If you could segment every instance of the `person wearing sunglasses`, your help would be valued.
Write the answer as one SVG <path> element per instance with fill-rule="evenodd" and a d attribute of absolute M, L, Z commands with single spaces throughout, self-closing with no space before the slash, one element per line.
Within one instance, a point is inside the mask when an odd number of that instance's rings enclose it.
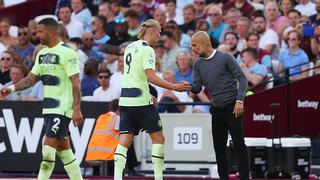
<path fill-rule="evenodd" d="M 9 73 L 10 75 L 10 67 L 13 62 L 13 57 L 12 53 L 11 53 L 8 51 L 4 51 L 1 55 L 1 64 L 0 79 L 0 83 L 3 85 L 11 81 L 10 77 Z"/>
<path fill-rule="evenodd" d="M 32 44 L 36 46 L 40 44 L 40 40 L 37 35 L 37 23 L 36 21 L 32 19 L 32 21 L 31 19 L 28 23 L 28 28 L 30 32 L 31 36 L 30 41 Z"/>
<path fill-rule="evenodd" d="M 109 69 L 103 66 L 101 66 L 98 70 L 97 78 L 99 83 L 99 85 L 101 86 L 94 90 L 93 95 L 93 99 L 96 101 L 100 101 L 109 102 L 120 97 L 120 91 L 119 91 L 110 84 L 111 72 Z"/>
<path fill-rule="evenodd" d="M 279 67 L 278 72 L 283 72 L 284 70 L 289 68 L 289 75 L 290 73 L 289 80 L 294 81 L 302 79 L 308 77 L 308 71 L 305 71 L 308 69 L 308 65 L 309 59 L 307 55 L 304 50 L 302 50 L 299 46 L 301 42 L 302 36 L 297 31 L 293 30 L 288 33 L 287 39 L 288 47 L 279 53 L 279 59 L 280 63 Z M 298 65 L 301 64 L 300 66 Z"/>
<path fill-rule="evenodd" d="M 33 65 L 32 55 L 35 48 L 35 47 L 30 41 L 31 38 L 29 29 L 25 26 L 20 26 L 18 30 L 18 44 L 14 49 L 14 53 L 18 55 L 20 61 L 26 65 L 28 69 L 32 70 L 31 69 Z"/>

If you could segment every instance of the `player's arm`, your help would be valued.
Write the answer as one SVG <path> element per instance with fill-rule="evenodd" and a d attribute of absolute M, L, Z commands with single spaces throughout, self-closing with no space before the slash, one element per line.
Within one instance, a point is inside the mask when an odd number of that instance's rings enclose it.
<path fill-rule="evenodd" d="M 75 126 L 77 126 L 81 124 L 83 120 L 83 119 L 81 111 L 81 90 L 79 74 L 78 73 L 69 77 L 72 83 L 73 102 L 73 114 L 72 119 Z"/>
<path fill-rule="evenodd" d="M 39 77 L 34 74 L 32 72 L 28 74 L 28 76 L 19 81 L 19 82 L 8 87 L 3 88 L 1 91 L 1 98 L 3 98 L 8 95 L 12 92 L 16 91 L 20 91 L 28 88 L 32 86 L 38 81 Z"/>

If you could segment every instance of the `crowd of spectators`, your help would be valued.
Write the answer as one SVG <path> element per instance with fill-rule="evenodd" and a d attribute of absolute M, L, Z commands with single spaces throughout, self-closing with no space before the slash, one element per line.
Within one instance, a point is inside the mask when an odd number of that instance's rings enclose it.
<path fill-rule="evenodd" d="M 210 35 L 212 46 L 217 49 L 232 54 L 248 79 L 249 87 L 254 87 L 269 77 L 284 78 L 285 69 L 289 69 L 290 81 L 295 81 L 308 77 L 311 71 L 315 74 L 320 74 L 319 68 L 308 70 L 311 65 L 319 66 L 320 20 L 320 0 L 251 0 L 231 0 L 227 1 L 219 0 L 86 0 L 58 0 L 55 14 L 49 15 L 60 22 L 59 31 L 60 39 L 66 44 L 77 51 L 80 57 L 80 72 L 83 100 L 90 101 L 110 101 L 119 98 L 123 73 L 123 65 L 126 61 L 124 54 L 124 50 L 129 43 L 137 39 L 140 24 L 147 19 L 153 18 L 160 22 L 162 29 L 161 37 L 154 47 L 157 59 L 156 65 L 157 75 L 171 82 L 184 81 L 192 82 L 192 65 L 197 58 L 191 52 L 191 36 L 198 31 L 205 31 Z M 43 48 L 37 36 L 37 18 L 30 20 L 27 25 L 17 25 L 18 29 L 16 33 L 10 32 L 11 24 L 9 18 L 3 17 L 0 21 L 0 49 L 1 59 L 0 86 L 7 86 L 20 80 L 30 71 L 34 63 L 37 52 Z M 159 102 L 199 102 L 210 103 L 210 97 L 205 88 L 197 95 L 187 92 L 182 93 L 166 90 L 153 85 L 149 88 L 154 89 Z M 11 94 L 6 100 L 42 100 L 42 83 L 38 82 L 33 88 Z M 203 105 L 194 106 L 174 105 L 169 105 L 158 106 L 159 112 L 209 112 L 209 106 Z M 274 81 L 280 83 L 284 81 Z"/>

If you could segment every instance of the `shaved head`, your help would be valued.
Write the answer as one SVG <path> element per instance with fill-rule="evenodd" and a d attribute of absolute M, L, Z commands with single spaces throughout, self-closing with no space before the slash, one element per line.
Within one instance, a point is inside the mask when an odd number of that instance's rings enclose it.
<path fill-rule="evenodd" d="M 192 41 L 195 41 L 193 42 L 198 43 L 204 46 L 205 47 L 212 47 L 211 44 L 210 38 L 208 34 L 206 33 L 208 32 L 203 31 L 199 31 L 195 33 L 192 37 Z"/>
<path fill-rule="evenodd" d="M 207 57 L 207 54 L 211 52 L 209 51 L 212 51 L 212 48 L 210 38 L 206 31 L 197 31 L 192 37 L 192 50 L 193 54 L 198 55 L 200 57 Z"/>

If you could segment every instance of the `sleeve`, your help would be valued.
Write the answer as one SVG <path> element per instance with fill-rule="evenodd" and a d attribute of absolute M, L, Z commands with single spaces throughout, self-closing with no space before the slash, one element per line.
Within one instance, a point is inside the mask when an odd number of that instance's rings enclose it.
<path fill-rule="evenodd" d="M 309 62 L 309 58 L 308 57 L 305 53 L 304 51 L 301 59 L 301 64 L 303 64 L 303 66 L 307 67 L 308 69 L 310 65 L 311 64 L 307 62 Z"/>
<path fill-rule="evenodd" d="M 194 63 L 193 70 L 193 76 L 191 85 L 192 87 L 191 92 L 197 94 L 202 90 L 202 84 L 203 84 L 201 79 L 200 72 L 198 65 L 200 60 L 198 60 Z"/>
<path fill-rule="evenodd" d="M 40 56 L 39 54 L 41 53 L 38 53 L 36 57 L 34 66 L 32 68 L 31 73 L 32 73 L 37 76 L 41 76 L 42 72 L 39 64 Z"/>
<path fill-rule="evenodd" d="M 69 77 L 78 73 L 80 73 L 80 59 L 78 53 L 75 51 L 71 50 L 70 53 L 67 54 L 64 59 L 64 67 L 66 72 L 68 76 Z"/>
<path fill-rule="evenodd" d="M 261 60 L 261 64 L 267 67 L 267 68 L 271 68 L 272 64 L 271 63 L 271 57 L 268 55 L 264 55 Z"/>
<path fill-rule="evenodd" d="M 142 54 L 143 62 L 143 70 L 150 69 L 155 70 L 155 67 L 156 59 L 154 50 L 150 47 L 145 48 L 145 51 L 140 51 L 144 54 Z"/>
<path fill-rule="evenodd" d="M 226 64 L 228 69 L 231 71 L 234 76 L 238 81 L 239 83 L 239 87 L 238 91 L 237 100 L 244 101 L 244 97 L 245 97 L 248 86 L 248 82 L 245 75 L 244 74 L 239 65 L 234 59 L 234 58 L 232 55 L 225 53 Z"/>
<path fill-rule="evenodd" d="M 265 45 L 267 45 L 271 44 L 279 46 L 279 38 L 276 32 L 270 29 L 269 33 L 267 34 L 267 38 L 265 38 L 266 40 Z"/>

